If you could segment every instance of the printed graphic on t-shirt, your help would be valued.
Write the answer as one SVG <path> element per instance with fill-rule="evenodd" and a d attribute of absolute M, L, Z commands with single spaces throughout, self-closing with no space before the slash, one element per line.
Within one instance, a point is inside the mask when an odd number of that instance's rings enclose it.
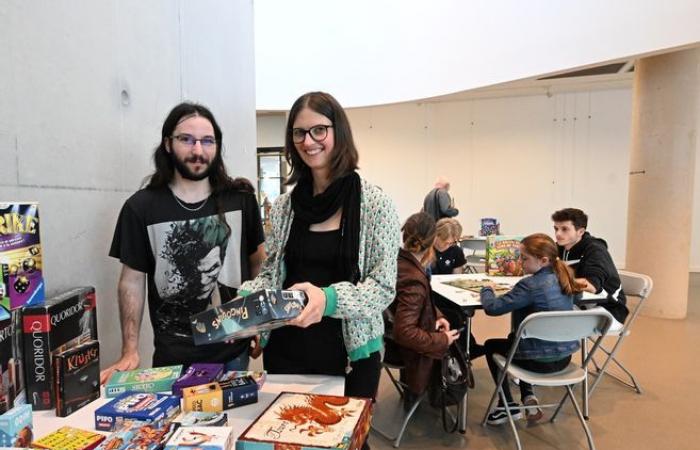
<path fill-rule="evenodd" d="M 161 302 L 156 312 L 155 319 L 158 329 L 172 334 L 191 335 L 189 320 L 191 314 L 204 310 L 213 304 L 218 305 L 221 301 L 218 287 L 238 287 L 241 283 L 241 239 L 242 215 L 240 210 L 225 213 L 226 222 L 232 231 L 227 239 L 227 229 L 216 215 L 187 220 L 159 223 L 148 226 L 148 233 L 155 261 L 153 280 Z"/>

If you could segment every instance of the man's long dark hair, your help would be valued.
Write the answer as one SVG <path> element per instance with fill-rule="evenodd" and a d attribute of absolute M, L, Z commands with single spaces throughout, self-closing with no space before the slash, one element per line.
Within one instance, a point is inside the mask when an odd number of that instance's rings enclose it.
<path fill-rule="evenodd" d="M 232 179 L 228 174 L 223 159 L 222 132 L 211 111 L 203 105 L 189 102 L 183 102 L 173 108 L 168 115 L 163 123 L 160 143 L 154 151 L 153 159 L 155 167 L 155 172 L 144 179 L 145 189 L 157 189 L 167 187 L 172 181 L 176 170 L 171 155 L 167 152 L 166 141 L 170 141 L 172 147 L 172 136 L 175 129 L 180 122 L 188 118 L 198 116 L 207 119 L 212 125 L 216 142 L 216 154 L 211 162 L 210 171 L 208 177 L 212 190 L 212 197 L 216 202 L 217 214 L 230 233 L 230 228 L 225 220 L 223 206 L 220 193 L 231 190 L 242 192 L 250 192 L 251 183 L 245 178 Z"/>

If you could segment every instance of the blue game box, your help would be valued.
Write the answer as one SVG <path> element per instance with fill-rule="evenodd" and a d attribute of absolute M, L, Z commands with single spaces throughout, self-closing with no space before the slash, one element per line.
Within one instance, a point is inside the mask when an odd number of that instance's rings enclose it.
<path fill-rule="evenodd" d="M 113 431 L 125 420 L 137 420 L 152 423 L 158 423 L 162 421 L 169 421 L 180 412 L 180 401 L 179 397 L 168 395 L 152 393 L 135 393 L 129 392 L 121 395 L 99 408 L 95 412 L 95 429 L 99 431 Z"/>

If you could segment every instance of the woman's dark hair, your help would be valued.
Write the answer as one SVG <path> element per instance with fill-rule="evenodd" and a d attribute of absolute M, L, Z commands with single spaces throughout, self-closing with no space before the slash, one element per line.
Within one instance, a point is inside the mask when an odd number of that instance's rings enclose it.
<path fill-rule="evenodd" d="M 175 168 L 172 157 L 168 152 L 166 146 L 166 141 L 171 141 L 174 130 L 180 122 L 191 117 L 203 117 L 211 123 L 216 141 L 216 155 L 212 161 L 208 177 L 212 190 L 212 195 L 216 202 L 217 212 L 219 217 L 230 233 L 230 228 L 225 219 L 219 193 L 229 190 L 245 192 L 249 189 L 250 182 L 246 178 L 247 184 L 240 179 L 233 180 L 228 174 L 222 158 L 223 149 L 222 142 L 222 132 L 211 111 L 203 105 L 189 102 L 183 102 L 173 108 L 168 115 L 163 123 L 160 144 L 154 149 L 153 159 L 155 167 L 155 172 L 144 179 L 145 189 L 156 189 L 168 186 L 174 178 Z"/>
<path fill-rule="evenodd" d="M 582 291 L 581 286 L 575 282 L 574 275 L 572 269 L 558 257 L 558 250 L 556 245 L 550 236 L 542 233 L 537 233 L 525 237 L 521 242 L 524 251 L 530 255 L 539 258 L 547 257 L 557 277 L 562 290 L 565 294 L 571 295 Z"/>
<path fill-rule="evenodd" d="M 433 217 L 423 211 L 412 215 L 407 219 L 401 229 L 403 236 L 403 245 L 404 249 L 410 252 L 415 253 L 425 252 L 420 262 L 425 265 L 433 259 L 433 246 L 436 235 L 436 223 Z"/>
<path fill-rule="evenodd" d="M 303 178 L 310 179 L 311 175 L 310 169 L 303 161 L 299 155 L 292 138 L 293 123 L 302 109 L 307 108 L 328 118 L 333 125 L 334 143 L 334 149 L 331 156 L 330 181 L 337 179 L 357 169 L 359 156 L 354 143 L 348 118 L 342 107 L 332 95 L 322 92 L 309 92 L 298 98 L 293 104 L 288 117 L 285 135 L 285 157 L 291 168 L 291 173 L 286 184 L 294 184 Z"/>

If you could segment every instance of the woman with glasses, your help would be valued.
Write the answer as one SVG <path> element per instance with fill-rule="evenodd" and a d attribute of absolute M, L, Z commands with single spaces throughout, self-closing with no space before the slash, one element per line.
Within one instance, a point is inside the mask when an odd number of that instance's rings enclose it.
<path fill-rule="evenodd" d="M 362 179 L 357 173 L 358 157 L 347 116 L 337 101 L 328 93 L 312 92 L 300 97 L 292 106 L 286 127 L 285 146 L 286 157 L 291 166 L 290 184 L 297 183 L 292 192 L 279 197 L 271 210 L 272 232 L 267 241 L 268 257 L 258 278 L 242 285 L 248 292 L 263 288 L 299 289 L 305 291 L 309 299 L 306 307 L 291 325 L 272 331 L 263 352 L 265 368 L 271 373 L 330 374 L 346 376 L 345 395 L 375 398 L 379 378 L 383 328 L 382 312 L 394 299 L 400 238 L 398 218 L 392 201 L 382 190 Z"/>

